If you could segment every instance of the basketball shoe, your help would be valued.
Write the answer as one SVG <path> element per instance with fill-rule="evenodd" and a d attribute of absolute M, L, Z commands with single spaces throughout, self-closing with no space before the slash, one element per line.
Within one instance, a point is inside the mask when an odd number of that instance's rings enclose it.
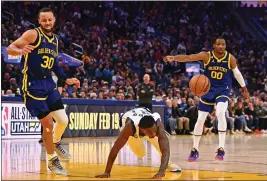
<path fill-rule="evenodd" d="M 194 147 L 191 151 L 189 158 L 188 156 L 188 161 L 191 162 L 196 161 L 197 160 L 199 156 L 199 153 Z"/>

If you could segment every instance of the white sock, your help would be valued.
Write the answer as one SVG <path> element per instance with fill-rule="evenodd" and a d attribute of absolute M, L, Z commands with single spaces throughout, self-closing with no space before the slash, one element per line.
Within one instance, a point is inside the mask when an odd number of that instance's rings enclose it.
<path fill-rule="evenodd" d="M 198 150 L 199 144 L 203 130 L 203 126 L 207 116 L 208 116 L 208 112 L 198 111 L 198 118 L 194 128 L 194 136 L 195 134 L 194 139 L 193 148 L 194 148 Z"/>
<path fill-rule="evenodd" d="M 224 149 L 225 142 L 226 132 L 218 132 L 219 136 L 219 148 L 223 148 Z"/>
<path fill-rule="evenodd" d="M 194 141 L 193 148 L 196 148 L 194 149 L 199 150 L 199 144 L 201 137 L 202 136 L 194 136 Z"/>
<path fill-rule="evenodd" d="M 222 148 L 224 149 L 226 133 L 227 125 L 227 123 L 225 115 L 228 105 L 228 101 L 226 102 L 219 102 L 217 105 L 216 114 L 218 121 L 218 126 L 219 142 L 219 148 L 223 147 Z"/>
<path fill-rule="evenodd" d="M 47 154 L 48 160 L 50 160 L 55 157 L 57 156 L 55 152 L 52 154 Z"/>

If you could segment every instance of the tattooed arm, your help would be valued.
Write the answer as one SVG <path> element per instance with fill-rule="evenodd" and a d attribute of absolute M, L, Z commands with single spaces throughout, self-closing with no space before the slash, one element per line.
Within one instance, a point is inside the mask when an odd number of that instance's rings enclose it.
<path fill-rule="evenodd" d="M 124 128 L 121 132 L 119 136 L 115 142 L 111 150 L 109 155 L 108 160 L 105 171 L 103 174 L 95 176 L 98 178 L 106 178 L 110 177 L 110 173 L 114 162 L 116 158 L 118 153 L 122 147 L 126 144 L 129 138 L 133 133 L 133 131 L 132 126 L 130 122 L 127 122 Z"/>
<path fill-rule="evenodd" d="M 169 141 L 167 135 L 166 135 L 164 127 L 161 121 L 159 121 L 158 124 L 158 130 L 157 134 L 158 138 L 159 146 L 162 154 L 160 167 L 158 173 L 153 177 L 156 178 L 163 177 L 165 176 L 165 172 L 168 166 L 170 155 L 170 150 Z"/>

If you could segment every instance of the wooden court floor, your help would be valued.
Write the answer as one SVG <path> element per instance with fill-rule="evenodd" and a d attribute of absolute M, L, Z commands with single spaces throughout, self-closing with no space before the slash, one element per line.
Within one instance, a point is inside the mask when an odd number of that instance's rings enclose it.
<path fill-rule="evenodd" d="M 174 136 L 170 137 L 171 153 L 171 161 L 177 164 L 183 169 L 181 173 L 174 173 L 166 172 L 166 176 L 164 180 L 254 180 L 267 180 L 267 135 L 235 135 L 226 137 L 226 155 L 224 161 L 215 161 L 215 154 L 218 143 L 218 136 L 203 136 L 200 145 L 200 157 L 198 161 L 191 163 L 187 162 L 187 158 L 191 149 L 192 143 L 192 136 Z M 116 137 L 110 137 L 108 138 L 85 138 L 63 139 L 64 146 L 72 156 L 71 160 L 67 162 L 63 162 L 64 167 L 67 168 L 70 174 L 69 176 L 56 176 L 52 174 L 47 170 L 45 152 L 44 147 L 38 143 L 38 140 L 2 140 L 2 179 L 7 180 L 100 180 L 94 178 L 95 175 L 100 174 L 104 171 L 109 152 Z M 130 150 L 128 146 L 124 147 L 120 152 L 113 167 L 110 180 L 139 180 L 150 179 L 157 171 L 160 163 L 160 159 L 157 152 L 150 144 L 145 142 L 147 154 L 143 159 L 138 159 Z"/>

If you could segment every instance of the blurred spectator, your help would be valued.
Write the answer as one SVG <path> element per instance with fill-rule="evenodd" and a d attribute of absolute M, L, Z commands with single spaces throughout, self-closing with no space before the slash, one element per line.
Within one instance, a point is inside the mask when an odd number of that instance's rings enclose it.
<path fill-rule="evenodd" d="M 194 129 L 194 126 L 197 121 L 198 115 L 198 108 L 199 98 L 197 97 L 194 98 L 194 102 L 193 104 L 188 110 L 186 114 L 186 117 L 189 118 L 190 128 L 191 133 Z"/>
<path fill-rule="evenodd" d="M 249 102 L 248 107 L 245 108 L 245 114 L 247 115 L 248 119 L 248 125 L 249 123 L 248 127 L 252 129 L 257 133 L 259 133 L 259 120 L 257 116 L 256 115 L 255 108 L 254 110 L 254 106 L 251 102 L 250 104 Z"/>
<path fill-rule="evenodd" d="M 251 132 L 251 128 L 250 130 L 247 125 L 247 119 L 245 118 L 249 118 L 245 115 L 244 110 L 244 106 L 242 102 L 238 102 L 237 104 L 236 102 L 235 109 L 235 118 L 239 118 L 242 122 L 242 130 L 240 130 L 240 131 Z"/>
<path fill-rule="evenodd" d="M 229 122 L 229 126 L 230 134 L 235 134 L 235 130 L 234 132 L 235 128 L 234 126 L 235 118 L 230 116 L 229 110 L 227 108 L 226 115 L 226 120 L 228 124 Z"/>
<path fill-rule="evenodd" d="M 176 131 L 174 131 L 178 128 L 177 125 L 177 119 L 173 117 L 172 101 L 170 100 L 166 100 L 166 104 L 167 108 L 166 112 L 167 122 L 167 132 L 169 129 L 170 134 L 172 135 L 176 135 Z"/>
<path fill-rule="evenodd" d="M 263 109 L 263 101 L 260 101 L 259 98 L 256 97 L 254 100 L 255 107 L 255 111 L 257 118 L 258 116 L 259 121 L 259 125 L 261 133 L 267 133 L 267 111 L 264 107 Z"/>
<path fill-rule="evenodd" d="M 182 115 L 181 111 L 178 107 L 178 100 L 176 99 L 175 98 L 172 102 L 172 113 L 173 117 L 177 120 L 178 124 L 178 132 L 176 133 L 181 134 L 185 134 L 189 135 L 190 134 L 189 123 L 189 118 L 186 117 Z"/>

